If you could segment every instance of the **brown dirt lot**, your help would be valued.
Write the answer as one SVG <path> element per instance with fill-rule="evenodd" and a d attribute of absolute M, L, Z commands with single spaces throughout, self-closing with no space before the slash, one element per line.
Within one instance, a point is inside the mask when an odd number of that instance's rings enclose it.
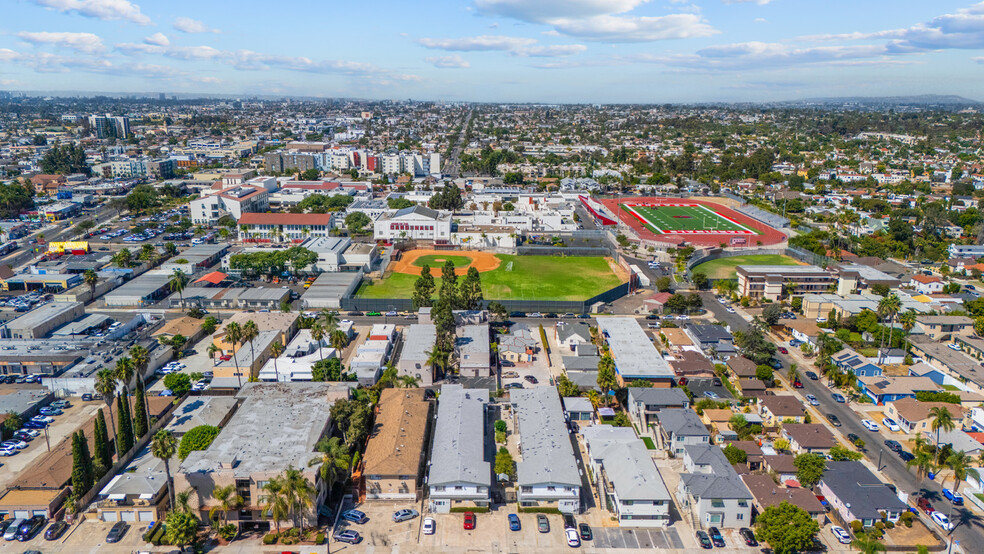
<path fill-rule="evenodd" d="M 470 266 L 457 268 L 454 272 L 458 275 L 466 275 L 469 267 L 474 267 L 480 272 L 492 271 L 500 266 L 501 260 L 492 253 L 480 251 L 452 250 L 415 249 L 404 253 L 401 259 L 390 266 L 390 270 L 394 272 L 416 275 L 421 274 L 422 268 L 414 265 L 414 261 L 423 256 L 429 256 L 466 257 L 471 259 Z M 439 278 L 441 267 L 432 268 L 432 275 Z"/>

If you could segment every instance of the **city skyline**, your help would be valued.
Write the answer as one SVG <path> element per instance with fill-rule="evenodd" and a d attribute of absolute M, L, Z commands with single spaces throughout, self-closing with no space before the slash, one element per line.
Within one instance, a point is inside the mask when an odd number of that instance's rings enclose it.
<path fill-rule="evenodd" d="M 8 23 L 0 28 L 0 89 L 15 91 L 93 91 L 263 95 L 505 102 L 608 103 L 770 101 L 820 97 L 954 94 L 977 100 L 984 43 L 984 2 L 943 2 L 911 6 L 885 2 L 816 4 L 791 0 L 716 0 L 708 1 L 586 0 L 430 2 L 423 6 L 381 1 L 370 8 L 293 2 L 274 6 L 246 0 L 235 10 L 177 0 L 165 6 L 144 0 L 21 0 L 5 8 Z"/>

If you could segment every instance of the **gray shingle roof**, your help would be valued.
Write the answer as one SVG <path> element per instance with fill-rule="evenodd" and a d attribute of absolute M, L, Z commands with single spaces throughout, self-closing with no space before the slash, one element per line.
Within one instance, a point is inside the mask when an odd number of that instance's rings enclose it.
<path fill-rule="evenodd" d="M 485 424 L 485 407 L 488 403 L 489 393 L 488 389 L 465 389 L 462 385 L 452 384 L 444 384 L 441 389 L 439 400 L 437 421 L 432 448 L 431 463 L 428 481 L 430 485 L 441 485 L 457 483 L 472 483 L 491 486 L 491 471 L 490 462 L 485 460 L 485 441 L 478 439 Z"/>
<path fill-rule="evenodd" d="M 709 432 L 694 410 L 687 408 L 685 409 L 670 409 L 661 411 L 657 416 L 661 427 L 675 436 L 709 436 Z"/>
<path fill-rule="evenodd" d="M 681 480 L 689 493 L 696 498 L 709 497 L 724 499 L 751 499 L 752 495 L 733 468 L 728 462 L 720 447 L 709 445 L 686 445 L 685 450 L 685 456 L 689 458 L 698 466 L 707 466 L 708 473 L 691 473 L 681 474 Z"/>
<path fill-rule="evenodd" d="M 601 462 L 609 479 L 612 483 L 620 500 L 670 500 L 670 494 L 649 452 L 642 441 L 636 437 L 634 431 L 630 428 L 613 427 L 609 425 L 594 425 L 580 431 L 588 444 L 592 458 Z"/>
<path fill-rule="evenodd" d="M 851 461 L 827 462 L 827 468 L 821 480 L 842 503 L 850 505 L 851 512 L 860 519 L 876 519 L 881 518 L 879 512 L 891 509 L 898 511 L 904 511 L 908 508 L 885 483 L 880 480 L 860 462 Z"/>
<path fill-rule="evenodd" d="M 630 405 L 641 403 L 647 406 L 670 407 L 681 407 L 685 405 L 689 405 L 689 399 L 681 388 L 653 388 L 631 387 L 628 390 L 628 400 Z"/>
<path fill-rule="evenodd" d="M 541 387 L 513 390 L 510 394 L 519 430 L 522 459 L 517 465 L 517 485 L 528 486 L 550 483 L 572 486 L 581 486 L 581 481 L 576 465 L 572 446 L 559 396 L 555 387 Z"/>

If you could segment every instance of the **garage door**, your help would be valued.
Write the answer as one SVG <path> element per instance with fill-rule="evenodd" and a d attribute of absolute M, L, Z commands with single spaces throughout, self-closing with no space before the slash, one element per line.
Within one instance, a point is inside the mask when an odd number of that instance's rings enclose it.
<path fill-rule="evenodd" d="M 117 521 L 117 514 L 118 513 L 114 512 L 107 511 L 102 513 L 102 520 L 105 521 L 109 522 L 113 522 Z"/>
<path fill-rule="evenodd" d="M 47 512 L 44 510 L 34 510 L 32 513 L 33 516 L 38 516 L 47 517 Z"/>
<path fill-rule="evenodd" d="M 131 511 L 127 511 L 125 512 L 121 512 L 122 520 L 125 521 L 131 522 L 136 520 L 136 516 L 135 512 Z"/>
<path fill-rule="evenodd" d="M 143 522 L 147 522 L 154 521 L 154 513 L 151 511 L 139 511 L 138 514 L 139 521 Z"/>
<path fill-rule="evenodd" d="M 17 519 L 25 519 L 31 517 L 30 512 L 27 510 L 15 510 L 14 513 L 14 518 Z"/>

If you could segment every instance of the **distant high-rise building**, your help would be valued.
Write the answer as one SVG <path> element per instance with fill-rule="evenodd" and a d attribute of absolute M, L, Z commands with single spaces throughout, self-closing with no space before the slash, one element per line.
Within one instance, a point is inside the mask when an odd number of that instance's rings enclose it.
<path fill-rule="evenodd" d="M 166 96 L 163 92 L 159 94 L 159 99 L 160 101 L 164 101 L 166 100 Z"/>
<path fill-rule="evenodd" d="M 107 114 L 105 115 L 95 115 L 89 116 L 89 123 L 98 138 L 106 138 L 110 137 L 125 138 L 130 134 L 129 119 L 127 116 L 113 116 Z"/>

